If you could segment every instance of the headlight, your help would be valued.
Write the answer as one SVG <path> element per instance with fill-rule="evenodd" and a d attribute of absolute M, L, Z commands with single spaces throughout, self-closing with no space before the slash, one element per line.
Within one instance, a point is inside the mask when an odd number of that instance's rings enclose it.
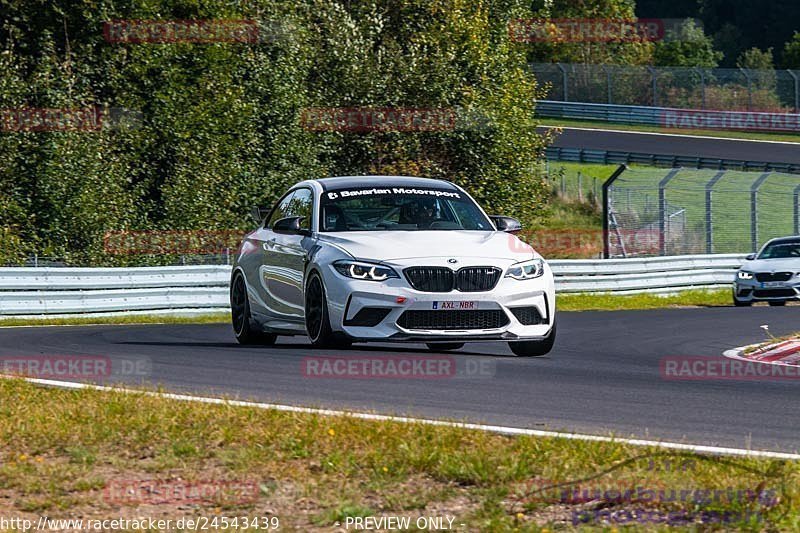
<path fill-rule="evenodd" d="M 535 259 L 531 260 L 513 264 L 506 272 L 505 277 L 509 277 L 520 280 L 531 279 L 542 276 L 544 272 L 544 263 L 542 259 Z"/>
<path fill-rule="evenodd" d="M 753 274 L 749 272 L 743 271 L 739 271 L 737 275 L 738 279 L 743 280 L 752 280 L 753 278 Z"/>
<path fill-rule="evenodd" d="M 341 260 L 333 263 L 334 268 L 344 276 L 355 279 L 375 281 L 382 281 L 391 278 L 399 278 L 398 274 L 391 268 L 385 266 L 362 262 L 349 260 Z"/>

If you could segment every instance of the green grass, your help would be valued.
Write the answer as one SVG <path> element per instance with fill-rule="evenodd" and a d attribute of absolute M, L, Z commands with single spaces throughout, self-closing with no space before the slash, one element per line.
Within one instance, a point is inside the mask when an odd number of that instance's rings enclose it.
<path fill-rule="evenodd" d="M 681 134 L 685 135 L 718 137 L 751 140 L 762 140 L 800 143 L 800 135 L 787 133 L 752 132 L 720 130 L 705 130 L 665 128 L 643 125 L 632 125 L 595 121 L 588 121 L 554 118 L 536 118 L 540 126 L 569 127 L 650 132 Z"/>
<path fill-rule="evenodd" d="M 671 295 L 662 296 L 654 294 L 646 294 L 616 295 L 608 293 L 600 294 L 559 294 L 556 299 L 559 311 L 619 310 L 638 310 L 677 307 L 706 306 L 732 306 L 731 292 L 728 288 L 720 290 L 687 290 Z"/>
<path fill-rule="evenodd" d="M 617 511 L 631 507 L 666 513 L 670 511 L 760 513 L 760 521 L 728 523 L 724 528 L 748 531 L 786 531 L 800 528 L 800 510 L 794 503 L 800 495 L 800 463 L 781 460 L 715 457 L 607 442 L 591 442 L 554 438 L 512 437 L 459 428 L 361 419 L 176 401 L 144 394 L 44 388 L 19 380 L 0 379 L 0 488 L 3 516 L 37 518 L 40 513 L 52 518 L 139 516 L 176 519 L 182 516 L 251 516 L 268 514 L 279 517 L 282 531 L 330 530 L 338 522 L 354 516 L 452 516 L 461 531 L 609 530 L 609 526 L 573 524 L 572 515 L 590 508 Z M 204 481 L 246 482 L 260 488 L 250 501 L 228 498 L 186 506 L 179 501 L 153 503 L 141 508 L 132 503 L 108 501 L 107 488 L 142 479 L 180 484 Z M 655 490 L 751 490 L 763 498 L 725 497 L 699 502 L 654 500 L 634 504 L 611 495 L 639 487 Z M 561 490 L 579 488 L 609 491 L 591 506 L 568 499 L 557 504 Z M 638 530 L 672 530 L 664 525 L 640 524 Z"/>
<path fill-rule="evenodd" d="M 210 323 L 221 323 L 230 321 L 230 312 L 225 312 L 190 315 L 127 315 L 84 317 L 78 316 L 51 318 L 46 317 L 38 318 L 0 318 L 0 327 L 23 326 L 70 325 L 113 325 L 136 324 L 152 324 L 156 323 L 171 324 L 178 324 L 195 323 L 199 324 Z"/>

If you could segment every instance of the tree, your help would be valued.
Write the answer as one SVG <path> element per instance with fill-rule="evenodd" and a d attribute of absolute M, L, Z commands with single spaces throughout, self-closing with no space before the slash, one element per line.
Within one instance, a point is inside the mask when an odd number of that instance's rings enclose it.
<path fill-rule="evenodd" d="M 785 43 L 781 59 L 781 63 L 784 68 L 791 69 L 800 68 L 800 32 L 795 32 L 791 40 Z"/>
<path fill-rule="evenodd" d="M 755 47 L 752 48 L 741 53 L 736 62 L 736 66 L 740 68 L 759 70 L 774 70 L 773 49 L 769 47 L 765 52 Z"/>
<path fill-rule="evenodd" d="M 677 30 L 669 30 L 665 36 L 665 39 L 656 43 L 653 58 L 655 65 L 660 66 L 695 67 L 710 68 L 717 67 L 723 56 L 721 52 L 715 50 L 712 40 L 692 19 L 686 19 Z"/>

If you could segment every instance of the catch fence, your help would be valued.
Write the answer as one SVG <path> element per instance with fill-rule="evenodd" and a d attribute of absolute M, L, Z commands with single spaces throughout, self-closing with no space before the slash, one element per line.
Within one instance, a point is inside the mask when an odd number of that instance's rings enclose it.
<path fill-rule="evenodd" d="M 724 254 L 754 252 L 769 239 L 781 236 L 800 234 L 800 175 L 775 172 L 750 172 L 731 170 L 710 170 L 687 168 L 660 169 L 656 168 L 629 168 L 621 166 L 603 186 L 605 257 L 665 256 L 695 254 Z"/>

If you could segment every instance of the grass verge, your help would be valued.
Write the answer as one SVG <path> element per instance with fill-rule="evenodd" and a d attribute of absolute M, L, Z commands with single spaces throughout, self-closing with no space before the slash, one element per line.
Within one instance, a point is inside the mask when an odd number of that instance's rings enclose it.
<path fill-rule="evenodd" d="M 588 128 L 599 129 L 650 132 L 670 134 L 676 134 L 705 137 L 716 137 L 747 140 L 761 140 L 800 143 L 800 135 L 785 133 L 751 132 L 720 130 L 703 130 L 672 128 L 663 128 L 655 126 L 619 124 L 598 121 L 540 118 L 538 121 L 540 126 Z"/>
<path fill-rule="evenodd" d="M 729 289 L 721 289 L 719 290 L 688 290 L 669 295 L 646 294 L 615 295 L 610 293 L 592 294 L 558 294 L 557 303 L 559 311 L 621 310 L 638 310 L 677 307 L 708 306 L 731 306 L 731 293 Z"/>
<path fill-rule="evenodd" d="M 198 324 L 209 323 L 222 323 L 230 321 L 230 313 L 226 312 L 191 315 L 129 315 L 99 316 L 88 317 L 74 316 L 31 318 L 0 318 L 0 327 L 19 326 L 73 325 L 113 325 L 136 324 L 179 324 L 194 323 Z"/>
<path fill-rule="evenodd" d="M 450 517 L 456 531 L 484 531 L 601 530 L 627 523 L 648 530 L 669 530 L 671 525 L 745 530 L 795 530 L 800 524 L 800 511 L 794 503 L 800 495 L 800 464 L 791 461 L 748 458 L 723 458 L 637 447 L 616 443 L 578 441 L 554 438 L 511 437 L 457 428 L 274 411 L 254 408 L 175 401 L 144 394 L 44 388 L 16 379 L 0 380 L 0 514 L 37 521 L 40 514 L 55 518 L 107 519 L 119 516 L 160 518 L 257 516 L 278 517 L 282 531 L 329 530 L 343 526 L 348 517 L 410 517 L 412 526 L 419 517 Z M 255 490 L 206 492 L 203 501 L 190 498 L 186 488 L 199 485 L 220 487 L 249 486 Z M 147 492 L 144 487 L 169 487 L 166 491 Z M 671 517 L 660 523 L 657 517 Z"/>

